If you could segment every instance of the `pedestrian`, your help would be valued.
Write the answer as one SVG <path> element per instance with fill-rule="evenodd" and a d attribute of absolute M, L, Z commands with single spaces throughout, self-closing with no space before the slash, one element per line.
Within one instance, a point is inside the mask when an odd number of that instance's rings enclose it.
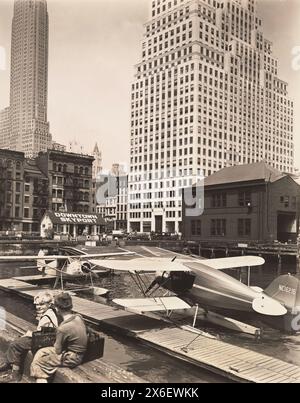
<path fill-rule="evenodd" d="M 21 381 L 23 367 L 27 354 L 31 350 L 32 336 L 32 331 L 28 331 L 23 336 L 11 342 L 6 352 L 4 361 L 0 365 L 0 372 L 9 372 L 0 378 L 0 383 L 12 383 Z M 56 311 L 53 304 L 54 300 L 52 292 L 44 291 L 38 294 L 34 299 L 34 303 L 36 307 L 36 318 L 38 321 L 37 331 L 40 331 L 44 327 L 49 327 L 56 328 L 58 325 L 58 320 Z"/>
<path fill-rule="evenodd" d="M 49 347 L 41 349 L 37 352 L 31 366 L 31 376 L 35 377 L 37 383 L 47 383 L 50 377 L 54 375 L 58 367 L 65 367 L 74 368 L 82 363 L 87 347 L 88 338 L 85 324 L 81 316 L 72 312 L 73 306 L 71 297 L 68 293 L 64 292 L 55 297 L 55 306 L 58 312 L 62 316 L 63 321 L 58 328 L 57 331 L 56 341 L 54 347 Z"/>

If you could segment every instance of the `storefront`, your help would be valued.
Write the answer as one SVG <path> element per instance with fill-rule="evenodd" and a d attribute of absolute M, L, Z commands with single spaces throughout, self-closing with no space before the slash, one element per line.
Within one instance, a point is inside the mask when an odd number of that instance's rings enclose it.
<path fill-rule="evenodd" d="M 95 239 L 99 237 L 99 235 L 105 231 L 105 220 L 98 214 L 65 213 L 48 211 L 45 214 L 41 222 L 41 238 L 48 238 L 63 237 L 76 239 L 79 237 L 84 237 L 87 239 Z"/>

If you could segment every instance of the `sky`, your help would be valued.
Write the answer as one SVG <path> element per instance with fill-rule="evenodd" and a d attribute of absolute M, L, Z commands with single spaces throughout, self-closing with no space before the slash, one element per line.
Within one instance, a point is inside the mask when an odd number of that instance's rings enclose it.
<path fill-rule="evenodd" d="M 53 138 L 62 144 L 75 140 L 83 145 L 86 152 L 91 152 L 97 140 L 102 151 L 104 168 L 109 168 L 113 162 L 127 163 L 129 159 L 130 111 L 130 90 L 135 72 L 134 65 L 141 60 L 141 44 L 144 31 L 143 25 L 150 17 L 150 0 L 48 0 L 49 24 L 49 75 L 48 118 Z M 266 37 L 274 43 L 274 54 L 279 60 L 279 77 L 289 82 L 289 94 L 295 102 L 295 134 L 296 166 L 300 167 L 300 61 L 293 56 L 293 52 L 300 52 L 300 0 L 258 0 L 259 14 L 263 19 Z M 9 84 L 11 25 L 13 10 L 13 0 L 0 0 L 0 53 L 3 47 L 7 56 L 6 69 L 2 70 L 0 62 L 0 109 L 9 105 Z"/>

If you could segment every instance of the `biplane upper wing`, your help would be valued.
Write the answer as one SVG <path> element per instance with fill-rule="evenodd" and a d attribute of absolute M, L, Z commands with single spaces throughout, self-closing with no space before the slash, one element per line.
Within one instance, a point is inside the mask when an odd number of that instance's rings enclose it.
<path fill-rule="evenodd" d="M 192 271 L 188 267 L 184 265 L 182 261 L 178 261 L 176 260 L 172 262 L 169 258 L 135 258 L 137 259 L 125 260 L 116 260 L 114 259 L 101 261 L 101 267 L 109 269 L 118 271 L 137 272 L 182 272 Z M 99 264 L 99 262 L 91 260 L 92 263 Z"/>
<path fill-rule="evenodd" d="M 126 299 L 115 299 L 112 301 L 123 307 L 127 310 L 135 313 L 142 314 L 147 312 L 164 311 L 187 309 L 189 309 L 192 307 L 179 298 L 174 296 L 168 297 L 154 297 L 148 298 Z"/>
<path fill-rule="evenodd" d="M 111 259 L 102 261 L 100 265 L 111 270 L 133 272 L 183 272 L 192 271 L 196 269 L 202 267 L 210 268 L 218 270 L 222 270 L 241 267 L 250 267 L 263 265 L 265 261 L 263 258 L 255 256 L 242 256 L 238 257 L 234 257 L 214 259 L 198 260 L 195 259 L 191 260 L 188 256 L 185 260 L 180 258 L 173 261 L 168 258 L 136 258 L 129 260 L 123 260 Z M 92 261 L 90 262 L 97 264 L 97 261 Z"/>
<path fill-rule="evenodd" d="M 219 270 L 231 269 L 243 267 L 251 267 L 264 265 L 265 261 L 262 257 L 254 256 L 240 256 L 236 257 L 232 257 L 212 259 L 198 260 L 194 260 L 186 263 L 192 263 L 193 269 L 199 265 Z"/>
<path fill-rule="evenodd" d="M 127 256 L 131 256 L 135 255 L 134 252 L 118 252 L 114 253 L 93 254 L 77 255 L 58 255 L 28 256 L 24 255 L 20 256 L 0 256 L 0 261 L 23 261 L 21 262 L 28 261 L 40 260 L 42 259 L 47 261 L 52 260 L 61 260 L 72 259 L 81 261 L 95 259 L 102 259 L 110 257 Z M 100 260 L 94 260 L 95 264 L 99 264 Z"/>

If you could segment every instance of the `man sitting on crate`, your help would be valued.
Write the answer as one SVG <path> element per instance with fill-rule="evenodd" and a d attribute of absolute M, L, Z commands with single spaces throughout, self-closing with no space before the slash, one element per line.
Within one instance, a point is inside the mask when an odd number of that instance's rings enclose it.
<path fill-rule="evenodd" d="M 0 382 L 1 383 L 19 382 L 22 377 L 22 369 L 27 353 L 31 350 L 32 340 L 32 332 L 28 330 L 25 335 L 11 342 L 6 353 L 4 362 L 0 363 L 0 372 L 4 372 L 12 369 L 11 373 L 1 377 Z M 37 318 L 38 322 L 37 330 L 39 331 L 44 327 L 56 328 L 58 325 L 57 313 L 53 305 L 54 299 L 52 293 L 45 291 L 39 293 L 34 299 L 34 303 L 36 307 Z"/>
<path fill-rule="evenodd" d="M 88 337 L 85 323 L 80 315 L 72 313 L 73 304 L 71 296 L 67 293 L 61 293 L 55 297 L 55 306 L 58 312 L 62 316 L 63 322 L 58 326 L 56 340 L 54 347 L 48 347 L 40 349 L 35 356 L 31 366 L 31 376 L 35 377 L 37 383 L 47 383 L 49 378 L 54 375 L 58 367 L 66 367 L 73 368 L 81 364 L 87 349 Z"/>

